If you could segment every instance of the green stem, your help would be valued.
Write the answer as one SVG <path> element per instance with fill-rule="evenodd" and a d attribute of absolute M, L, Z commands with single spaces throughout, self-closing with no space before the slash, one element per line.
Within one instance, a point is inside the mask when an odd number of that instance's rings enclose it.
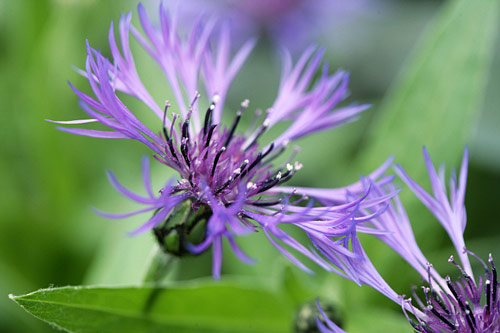
<path fill-rule="evenodd" d="M 156 246 L 143 280 L 144 283 L 149 283 L 160 284 L 165 277 L 168 272 L 171 265 L 174 261 L 175 257 L 166 253 L 158 246 Z"/>

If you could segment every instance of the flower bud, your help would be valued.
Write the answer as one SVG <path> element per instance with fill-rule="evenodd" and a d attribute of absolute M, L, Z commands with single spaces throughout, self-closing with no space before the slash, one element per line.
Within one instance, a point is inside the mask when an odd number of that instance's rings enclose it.
<path fill-rule="evenodd" d="M 202 205 L 194 209 L 191 200 L 185 200 L 175 207 L 172 212 L 163 223 L 154 228 L 153 231 L 157 241 L 164 252 L 177 256 L 182 256 L 187 254 L 191 254 L 186 247 L 186 243 L 199 244 L 206 238 L 206 224 L 212 212 L 208 206 Z"/>

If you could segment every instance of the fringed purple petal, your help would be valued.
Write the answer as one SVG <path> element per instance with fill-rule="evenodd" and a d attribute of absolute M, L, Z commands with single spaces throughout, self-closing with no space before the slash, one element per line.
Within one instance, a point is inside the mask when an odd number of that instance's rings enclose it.
<path fill-rule="evenodd" d="M 167 207 L 158 212 L 154 215 L 148 221 L 138 228 L 128 233 L 131 236 L 135 236 L 148 231 L 152 229 L 164 221 L 167 217 L 173 207 Z"/>
<path fill-rule="evenodd" d="M 157 206 L 151 206 L 146 208 L 131 212 L 127 213 L 117 214 L 103 212 L 99 210 L 95 209 L 93 209 L 94 212 L 102 217 L 110 219 L 122 219 L 137 215 L 143 213 L 160 208 L 161 206 L 159 205 Z"/>
<path fill-rule="evenodd" d="M 274 246 L 286 257 L 295 265 L 301 269 L 308 273 L 313 274 L 313 272 L 282 246 L 273 239 L 273 238 L 266 229 L 263 229 L 264 232 L 269 240 L 272 244 Z"/>
<path fill-rule="evenodd" d="M 241 249 L 236 243 L 235 239 L 229 233 L 225 233 L 225 235 L 232 249 L 234 254 L 242 261 L 245 263 L 251 265 L 256 263 L 255 259 L 251 258 L 244 253 Z"/>
<path fill-rule="evenodd" d="M 153 204 L 158 201 L 156 200 L 158 199 L 140 196 L 129 190 L 119 183 L 114 174 L 110 171 L 108 171 L 108 178 L 111 183 L 115 189 L 123 195 L 136 202 L 144 204 Z"/>
<path fill-rule="evenodd" d="M 444 168 L 440 172 L 441 176 L 437 174 L 425 146 L 423 149 L 424 157 L 434 195 L 434 198 L 430 195 L 412 179 L 406 173 L 399 164 L 395 170 L 398 175 L 430 211 L 437 219 L 448 234 L 454 245 L 465 271 L 469 276 L 473 277 L 471 266 L 467 254 L 463 251 L 465 244 L 463 236 L 466 220 L 465 213 L 464 200 L 467 171 L 468 157 L 467 147 L 464 152 L 464 157 L 462 161 L 462 168 L 460 175 L 459 193 L 452 194 L 449 198 L 460 198 L 460 202 L 454 202 L 448 198 L 446 188 L 444 182 Z M 456 192 L 456 187 L 451 186 Z"/>
<path fill-rule="evenodd" d="M 113 131 L 109 131 L 93 130 L 87 129 L 73 128 L 55 127 L 59 130 L 73 134 L 84 136 L 99 138 L 112 139 L 124 139 L 129 138 L 129 137 L 121 133 Z"/>

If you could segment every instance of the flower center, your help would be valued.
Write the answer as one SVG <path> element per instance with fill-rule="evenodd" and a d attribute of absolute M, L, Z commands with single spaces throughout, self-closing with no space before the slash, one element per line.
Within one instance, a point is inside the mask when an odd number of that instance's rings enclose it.
<path fill-rule="evenodd" d="M 207 189 L 222 203 L 227 205 L 235 201 L 240 191 L 245 191 L 246 198 L 251 198 L 289 180 L 297 170 L 302 166 L 298 163 L 293 164 L 285 163 L 282 167 L 274 168 L 270 162 L 283 153 L 287 146 L 287 141 L 276 148 L 273 142 L 263 149 L 259 149 L 258 140 L 266 131 L 270 123 L 266 117 L 258 127 L 257 125 L 260 114 L 256 114 L 254 124 L 249 127 L 248 135 L 236 134 L 236 130 L 243 114 L 249 104 L 248 100 L 243 101 L 230 128 L 223 128 L 218 124 L 212 124 L 213 113 L 219 98 L 216 94 L 206 112 L 202 129 L 193 135 L 190 129 L 190 121 L 194 104 L 200 98 L 198 93 L 195 98 L 185 119 L 179 122 L 177 131 L 175 124 L 179 116 L 174 114 L 169 130 L 166 125 L 167 111 L 170 105 L 166 104 L 164 116 L 163 136 L 165 140 L 163 162 L 178 171 L 182 178 L 175 188 L 175 192 L 190 191 L 199 202 L 194 202 L 195 207 L 201 203 L 207 203 L 206 198 L 203 194 Z M 258 205 L 269 205 L 270 203 L 261 198 L 249 203 Z"/>

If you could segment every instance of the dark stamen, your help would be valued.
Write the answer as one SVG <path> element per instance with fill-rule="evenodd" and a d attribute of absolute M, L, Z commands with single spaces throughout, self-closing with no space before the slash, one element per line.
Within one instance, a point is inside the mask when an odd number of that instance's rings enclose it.
<path fill-rule="evenodd" d="M 278 184 L 281 179 L 281 174 L 279 171 L 278 173 L 274 178 L 270 178 L 262 182 L 260 185 L 261 186 L 257 192 L 258 193 L 264 192 L 265 191 L 273 187 Z"/>
<path fill-rule="evenodd" d="M 240 166 L 239 168 L 234 171 L 233 172 L 234 177 L 232 176 L 230 176 L 228 180 L 220 187 L 214 192 L 217 194 L 219 193 L 226 188 L 233 182 L 242 174 L 242 170 L 244 170 L 244 169 L 249 162 L 248 160 L 244 160 Z"/>
<path fill-rule="evenodd" d="M 189 132 L 189 118 L 187 118 L 184 122 L 182 126 L 182 138 L 187 138 L 189 140 L 190 137 Z"/>
<path fill-rule="evenodd" d="M 492 303 L 493 305 L 496 303 L 497 293 L 497 286 L 498 282 L 497 277 L 497 272 L 495 267 L 493 261 L 491 254 L 489 256 L 489 261 L 492 268 L 493 277 L 491 282 L 492 282 Z"/>
<path fill-rule="evenodd" d="M 452 283 L 451 282 L 451 278 L 450 280 L 449 275 L 446 279 L 446 283 L 451 292 L 457 301 L 460 307 L 464 312 L 465 310 L 465 308 L 460 296 L 459 296 Z"/>
<path fill-rule="evenodd" d="M 490 314 L 491 304 L 491 282 L 490 280 L 486 280 L 485 282 L 486 288 L 486 313 Z"/>
<path fill-rule="evenodd" d="M 209 130 L 208 133 L 205 145 L 205 147 L 208 147 L 210 143 L 211 138 L 215 128 L 218 126 L 216 125 L 212 125 Z"/>
<path fill-rule="evenodd" d="M 466 314 L 466 319 L 470 329 L 471 329 L 471 332 L 474 332 L 474 325 L 471 319 L 471 315 L 472 316 L 470 311 L 466 309 L 466 307 L 462 301 L 462 299 L 458 294 L 454 287 L 453 286 L 449 277 L 446 278 L 446 283 L 448 287 L 457 301 L 462 312 Z"/>
<path fill-rule="evenodd" d="M 242 163 L 239 168 L 239 171 L 234 178 L 235 179 L 236 179 L 240 176 L 246 171 L 245 168 L 248 165 L 249 161 L 248 159 L 245 159 Z"/>
<path fill-rule="evenodd" d="M 221 155 L 226 149 L 226 147 L 222 147 L 217 153 L 214 160 L 213 166 L 211 171 L 211 175 L 213 178 L 215 171 L 216 167 L 218 163 L 219 159 Z"/>
<path fill-rule="evenodd" d="M 239 123 L 241 116 L 246 108 L 248 107 L 250 101 L 246 100 L 241 103 L 241 106 L 236 115 L 236 117 L 234 121 L 232 126 L 225 143 L 224 146 L 227 147 L 228 147 L 231 140 L 234 134 L 236 128 Z"/>
<path fill-rule="evenodd" d="M 434 290 L 431 289 L 431 294 L 432 298 L 443 310 L 446 314 L 450 315 L 450 313 L 448 309 L 444 303 Z"/>
<path fill-rule="evenodd" d="M 466 311 L 466 316 L 467 322 L 469 326 L 470 330 L 471 333 L 474 333 L 475 331 L 475 325 L 473 321 L 471 313 Z"/>
<path fill-rule="evenodd" d="M 436 310 L 431 306 L 430 309 L 433 314 L 440 320 L 448 326 L 452 331 L 456 331 L 456 327 L 449 321 L 444 317 Z"/>
<path fill-rule="evenodd" d="M 249 161 L 248 159 L 245 159 L 240 166 L 240 169 L 243 170 L 244 170 L 247 165 L 248 165 Z"/>
<path fill-rule="evenodd" d="M 262 158 L 265 158 L 272 150 L 273 152 L 274 146 L 274 142 L 272 142 L 268 147 L 268 148 L 265 153 L 262 154 Z"/>
<path fill-rule="evenodd" d="M 242 178 L 254 167 L 259 163 L 262 158 L 262 154 L 263 153 L 259 152 L 255 160 L 251 163 L 249 167 L 242 172 L 241 176 Z"/>
<path fill-rule="evenodd" d="M 181 148 L 181 152 L 188 167 L 189 169 L 191 165 L 188 154 L 189 144 L 189 138 L 184 138 L 182 139 Z"/>
<path fill-rule="evenodd" d="M 212 113 L 215 108 L 215 102 L 212 102 L 206 112 L 205 116 L 203 133 L 204 133 L 205 136 L 208 130 L 211 125 Z"/>
<path fill-rule="evenodd" d="M 176 153 L 175 148 L 174 149 L 172 138 L 169 138 L 167 141 L 171 154 L 175 160 L 177 160 L 179 163 L 179 160 Z"/>
<path fill-rule="evenodd" d="M 279 184 L 282 184 L 290 180 L 294 174 L 295 173 L 288 173 L 287 175 L 283 175 L 280 181 L 279 180 Z"/>
<path fill-rule="evenodd" d="M 193 180 L 194 172 L 194 171 L 191 171 L 189 175 L 189 183 L 190 183 L 193 188 L 194 186 Z"/>
<path fill-rule="evenodd" d="M 244 170 L 241 176 L 242 178 L 249 172 L 266 156 L 272 151 L 274 147 L 274 143 L 271 143 L 268 147 L 268 148 L 265 153 L 260 152 L 258 153 L 256 158 L 250 165 L 246 170 Z"/>
<path fill-rule="evenodd" d="M 234 180 L 235 178 L 234 179 L 231 175 L 228 180 L 221 186 L 215 191 L 215 194 L 219 194 L 222 190 L 226 189 Z"/>
<path fill-rule="evenodd" d="M 470 316 L 470 321 L 474 328 L 476 328 L 476 324 L 474 319 L 472 309 L 470 307 L 469 302 L 466 301 L 465 303 L 466 309 L 466 314 L 468 319 Z"/>
<path fill-rule="evenodd" d="M 267 119 L 265 119 L 263 123 L 259 128 L 258 131 L 254 136 L 249 143 L 245 145 L 244 151 L 246 152 L 249 148 L 253 146 L 262 135 L 267 129 L 269 125 L 269 120 Z"/>

